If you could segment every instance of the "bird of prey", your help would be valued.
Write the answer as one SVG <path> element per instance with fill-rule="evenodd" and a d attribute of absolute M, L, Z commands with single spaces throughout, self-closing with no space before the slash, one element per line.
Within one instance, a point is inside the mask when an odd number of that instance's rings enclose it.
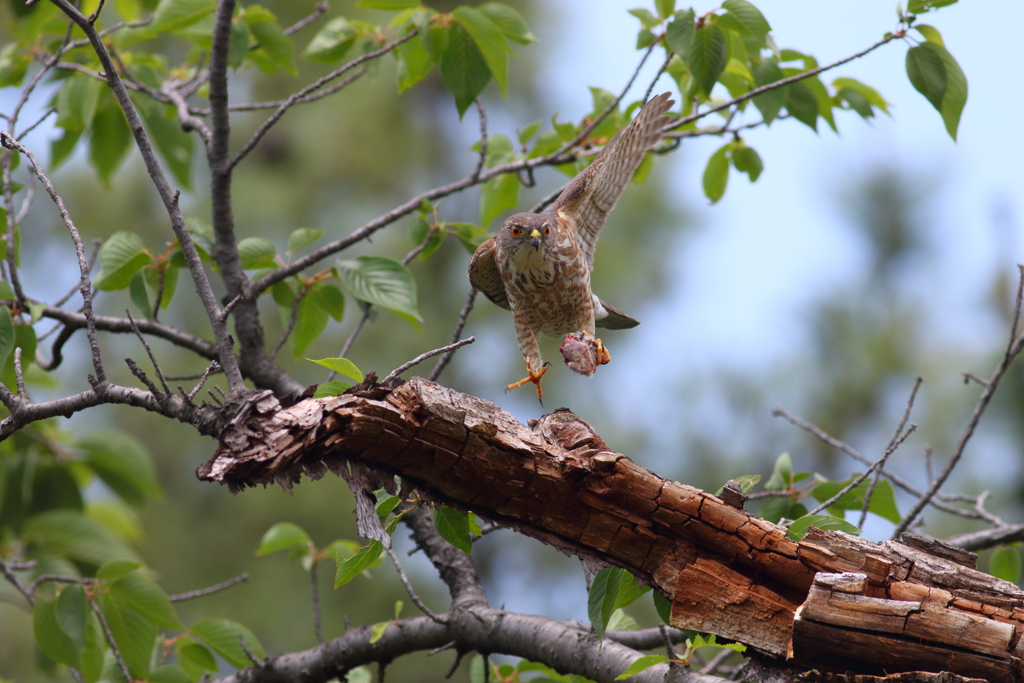
<path fill-rule="evenodd" d="M 673 104 L 667 92 L 650 99 L 632 121 L 612 138 L 590 166 L 577 175 L 544 213 L 520 213 L 508 217 L 497 236 L 479 245 L 469 265 L 469 278 L 473 286 L 495 304 L 513 313 L 518 343 L 527 365 L 528 377 L 507 386 L 509 391 L 531 381 L 537 388 L 538 398 L 542 398 L 541 379 L 547 368 L 540 354 L 537 336 L 567 336 L 562 351 L 571 370 L 591 376 L 598 365 L 610 361 L 610 355 L 595 335 L 595 327 L 626 330 L 640 323 L 599 299 L 591 290 L 590 277 L 597 240 L 607 218 L 646 153 L 662 138 L 662 129 L 672 120 L 665 114 Z"/>

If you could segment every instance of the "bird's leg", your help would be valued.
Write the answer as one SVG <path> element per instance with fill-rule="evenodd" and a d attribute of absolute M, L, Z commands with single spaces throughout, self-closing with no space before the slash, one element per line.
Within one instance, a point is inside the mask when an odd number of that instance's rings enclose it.
<path fill-rule="evenodd" d="M 597 362 L 597 365 L 601 365 L 609 363 L 611 360 L 610 352 L 600 339 L 595 336 L 593 338 Z M 583 332 L 584 337 L 590 336 L 585 329 Z"/>
<path fill-rule="evenodd" d="M 529 358 L 526 362 L 528 372 L 528 376 L 518 381 L 507 386 L 505 391 L 509 391 L 520 387 L 529 382 L 535 384 L 539 401 L 542 403 L 542 398 L 541 377 L 545 374 L 550 363 L 546 363 L 542 364 L 537 372 L 533 372 Z"/>

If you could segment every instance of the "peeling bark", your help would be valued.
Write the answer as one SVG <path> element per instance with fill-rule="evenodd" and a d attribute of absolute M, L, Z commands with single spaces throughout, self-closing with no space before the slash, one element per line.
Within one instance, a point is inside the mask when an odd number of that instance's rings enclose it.
<path fill-rule="evenodd" d="M 492 403 L 416 378 L 394 389 L 368 386 L 338 397 L 305 400 L 284 410 L 269 393 L 255 398 L 223 432 L 217 453 L 198 470 L 200 479 L 222 482 L 234 490 L 277 482 L 288 488 L 304 474 L 317 479 L 329 471 L 345 474 L 349 461 L 400 479 L 426 499 L 458 507 L 584 558 L 590 564 L 623 566 L 673 600 L 671 624 L 732 639 L 799 666 L 867 675 L 905 671 L 949 672 L 994 681 L 1021 681 L 1024 591 L 972 568 L 970 554 L 913 540 L 875 544 L 845 534 L 812 529 L 799 544 L 787 538 L 785 529 L 756 517 L 701 490 L 664 479 L 610 449 L 585 421 L 562 409 L 524 426 Z M 854 571 L 858 578 L 833 576 Z"/>

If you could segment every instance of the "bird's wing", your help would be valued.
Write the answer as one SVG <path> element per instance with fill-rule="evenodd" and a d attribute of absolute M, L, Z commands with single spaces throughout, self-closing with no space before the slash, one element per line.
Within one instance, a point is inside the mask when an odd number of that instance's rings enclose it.
<path fill-rule="evenodd" d="M 506 291 L 497 266 L 495 238 L 491 238 L 479 246 L 474 253 L 469 266 L 469 278 L 472 285 L 486 296 L 493 303 L 506 310 L 511 310 Z"/>
<path fill-rule="evenodd" d="M 616 308 L 601 299 L 600 303 L 606 312 L 606 316 L 595 320 L 595 327 L 602 328 L 613 330 L 630 329 L 639 325 L 640 322 Z"/>
<path fill-rule="evenodd" d="M 662 138 L 661 129 L 669 123 L 670 117 L 663 115 L 674 103 L 666 92 L 649 100 L 634 119 L 608 142 L 592 164 L 574 178 L 547 212 L 554 214 L 564 213 L 575 226 L 587 258 L 588 266 L 593 267 L 593 256 L 598 238 L 607 216 L 611 212 L 646 152 Z"/>

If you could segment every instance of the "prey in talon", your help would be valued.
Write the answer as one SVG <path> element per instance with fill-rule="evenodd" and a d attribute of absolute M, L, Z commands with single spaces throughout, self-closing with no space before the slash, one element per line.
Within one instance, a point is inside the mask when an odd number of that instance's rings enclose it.
<path fill-rule="evenodd" d="M 519 213 L 507 218 L 497 236 L 483 243 L 474 253 L 468 270 L 472 285 L 495 304 L 513 313 L 517 340 L 526 363 L 527 377 L 507 386 L 507 391 L 531 382 L 536 386 L 538 399 L 542 398 L 541 380 L 547 369 L 539 351 L 538 336 L 566 337 L 561 350 L 567 365 L 575 372 L 591 377 L 599 365 L 610 362 L 610 355 L 596 334 L 596 328 L 629 329 L 640 323 L 598 298 L 591 290 L 590 277 L 597 240 L 607 218 L 647 152 L 662 138 L 662 129 L 672 120 L 665 114 L 673 104 L 667 92 L 650 99 L 631 122 L 606 144 L 591 165 L 577 175 L 544 213 Z"/>

